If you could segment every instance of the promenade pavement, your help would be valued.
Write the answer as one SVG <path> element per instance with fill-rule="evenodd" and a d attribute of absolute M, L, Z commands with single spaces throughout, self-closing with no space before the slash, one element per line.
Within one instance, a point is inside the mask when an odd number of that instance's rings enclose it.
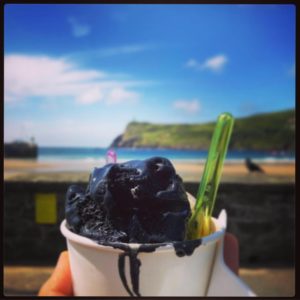
<path fill-rule="evenodd" d="M 240 268 L 240 276 L 249 287 L 255 292 L 257 296 L 266 297 L 293 297 L 295 293 L 295 269 L 292 267 L 281 267 L 263 268 Z M 52 266 L 44 267 L 46 266 L 4 266 L 4 294 L 7 296 L 25 296 L 36 295 L 40 287 L 49 277 L 53 270 Z"/>

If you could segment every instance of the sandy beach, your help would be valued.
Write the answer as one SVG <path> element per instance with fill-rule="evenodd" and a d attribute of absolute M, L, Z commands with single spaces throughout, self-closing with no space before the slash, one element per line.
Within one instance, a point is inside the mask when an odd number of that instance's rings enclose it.
<path fill-rule="evenodd" d="M 88 175 L 95 166 L 95 162 L 77 161 L 54 161 L 40 162 L 35 160 L 5 159 L 4 162 L 4 179 L 15 179 L 46 178 L 48 177 L 55 178 L 59 181 L 60 180 L 87 180 Z M 225 162 L 222 175 L 222 179 L 226 181 L 237 181 L 251 179 L 265 179 L 270 178 L 275 180 L 294 181 L 295 175 L 295 162 L 288 163 L 286 162 L 274 163 L 264 163 L 259 165 L 264 171 L 264 173 L 249 173 L 246 167 L 243 163 L 231 163 Z M 202 176 L 204 168 L 204 164 L 196 161 L 194 162 L 183 162 L 175 161 L 173 162 L 178 174 L 186 181 L 198 181 Z M 104 163 L 96 165 L 96 166 L 101 167 Z"/>

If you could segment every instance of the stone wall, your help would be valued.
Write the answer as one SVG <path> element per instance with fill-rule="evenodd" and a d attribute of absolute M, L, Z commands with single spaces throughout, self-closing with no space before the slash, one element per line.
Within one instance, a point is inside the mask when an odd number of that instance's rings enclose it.
<path fill-rule="evenodd" d="M 226 209 L 228 216 L 228 231 L 236 235 L 240 244 L 240 259 L 242 264 L 292 263 L 294 259 L 295 211 L 295 191 L 293 183 L 275 184 L 266 184 L 222 183 L 219 188 L 214 215 L 217 216 L 222 208 Z M 15 182 L 9 181 L 4 183 L 4 264 L 49 264 L 55 262 L 60 252 L 66 248 L 65 240 L 59 230 L 60 223 L 64 218 L 64 201 L 65 193 L 70 183 L 66 182 Z M 36 193 L 56 193 L 56 206 L 57 220 L 52 224 L 36 223 L 36 204 L 35 197 Z M 186 182 L 185 186 L 187 191 L 195 195 L 199 186 L 195 183 Z M 81 183 L 84 187 L 87 183 Z"/>
<path fill-rule="evenodd" d="M 223 207 L 226 211 L 228 216 L 228 231 L 236 235 L 240 244 L 240 258 L 242 263 L 256 263 L 260 264 L 269 263 L 292 263 L 294 259 L 295 231 L 295 195 L 294 184 L 233 184 L 227 183 L 220 186 L 213 215 L 217 216 Z M 188 184 L 186 189 L 196 195 L 197 186 Z"/>

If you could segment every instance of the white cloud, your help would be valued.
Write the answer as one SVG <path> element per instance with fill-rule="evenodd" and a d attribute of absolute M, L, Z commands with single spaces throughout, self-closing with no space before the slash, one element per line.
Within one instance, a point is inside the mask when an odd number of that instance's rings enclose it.
<path fill-rule="evenodd" d="M 119 55 L 128 54 L 134 54 L 142 52 L 153 49 L 156 47 L 154 45 L 142 44 L 130 44 L 126 45 L 113 47 L 110 47 L 99 49 L 92 50 L 94 55 L 102 57 L 109 56 Z"/>
<path fill-rule="evenodd" d="M 78 37 L 82 37 L 87 35 L 90 33 L 91 29 L 89 25 L 80 23 L 78 20 L 72 17 L 68 18 L 68 20 L 69 24 L 70 23 L 73 36 Z"/>
<path fill-rule="evenodd" d="M 205 69 L 209 69 L 213 71 L 218 71 L 222 70 L 224 66 L 227 62 L 228 60 L 226 56 L 224 55 L 218 55 L 213 57 L 212 57 L 208 59 L 202 64 L 202 68 Z"/>
<path fill-rule="evenodd" d="M 173 107 L 176 109 L 179 109 L 189 113 L 195 113 L 199 111 L 200 109 L 200 104 L 198 99 L 194 99 L 190 100 L 177 100 L 173 103 Z"/>
<path fill-rule="evenodd" d="M 185 66 L 196 70 L 204 70 L 206 69 L 215 72 L 220 72 L 224 67 L 228 60 L 227 56 L 221 54 L 206 59 L 204 62 L 199 62 L 195 59 L 190 59 L 186 62 Z"/>
<path fill-rule="evenodd" d="M 45 56 L 11 55 L 6 55 L 4 62 L 4 76 L 5 102 L 16 102 L 21 101 L 29 97 L 35 96 L 47 98 L 52 97 L 73 97 L 78 103 L 85 104 L 90 104 L 101 101 L 107 104 L 136 101 L 139 97 L 138 93 L 128 89 L 128 87 L 134 87 L 144 83 L 137 81 L 113 80 L 113 74 L 108 74 L 98 70 L 81 69 L 69 60 L 53 58 Z"/>
<path fill-rule="evenodd" d="M 123 88 L 121 87 L 117 87 L 112 90 L 108 96 L 107 101 L 108 104 L 116 104 L 121 102 L 125 100 L 126 101 L 128 101 L 134 103 L 138 100 L 139 96 L 137 93 L 129 91 L 127 91 Z"/>
<path fill-rule="evenodd" d="M 103 98 L 103 94 L 100 87 L 98 86 L 96 86 L 88 90 L 77 97 L 77 102 L 84 104 L 90 104 L 101 101 Z"/>
<path fill-rule="evenodd" d="M 155 49 L 159 46 L 158 45 L 152 44 L 146 44 L 140 43 L 142 44 L 135 43 L 137 44 L 131 44 L 123 45 L 112 47 L 94 48 L 92 49 L 81 51 L 77 51 L 70 53 L 64 57 L 67 59 L 77 60 L 90 60 L 113 56 L 124 55 L 128 55 L 140 53 L 151 50 Z"/>

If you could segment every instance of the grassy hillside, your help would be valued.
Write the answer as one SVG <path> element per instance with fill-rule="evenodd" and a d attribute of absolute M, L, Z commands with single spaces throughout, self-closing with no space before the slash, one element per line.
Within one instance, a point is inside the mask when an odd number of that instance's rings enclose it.
<path fill-rule="evenodd" d="M 229 148 L 240 150 L 244 149 L 251 150 L 294 150 L 295 144 L 295 110 L 289 110 L 272 113 L 259 114 L 243 118 L 236 119 Z M 136 122 L 132 122 L 127 125 L 125 132 L 114 141 L 112 145 L 116 147 L 152 147 L 190 149 L 208 149 L 210 144 L 215 122 L 200 124 L 156 124 Z"/>

